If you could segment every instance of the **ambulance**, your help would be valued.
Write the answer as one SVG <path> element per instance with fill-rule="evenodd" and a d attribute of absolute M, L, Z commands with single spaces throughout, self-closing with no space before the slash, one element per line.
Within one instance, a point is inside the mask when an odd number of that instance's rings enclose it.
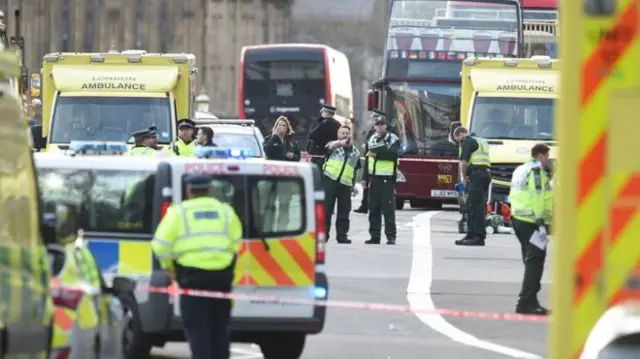
<path fill-rule="evenodd" d="M 510 181 L 515 168 L 530 159 L 530 150 L 536 143 L 544 143 L 551 147 L 551 157 L 553 163 L 557 155 L 557 143 L 554 136 L 554 103 L 558 97 L 559 61 L 545 56 L 538 56 L 526 59 L 470 58 L 463 61 L 460 121 L 452 124 L 451 131 L 461 125 L 469 129 L 471 133 L 488 141 L 490 149 L 492 181 L 491 192 L 491 199 L 499 211 L 508 211 Z"/>
<path fill-rule="evenodd" d="M 68 149 L 70 141 L 113 141 L 133 143 L 130 137 L 133 132 L 153 126 L 157 127 L 159 145 L 167 145 L 176 139 L 177 133 L 176 124 L 179 119 L 190 118 L 195 111 L 195 87 L 197 71 L 194 54 L 163 54 L 147 53 L 143 50 L 126 50 L 122 52 L 113 50 L 108 53 L 53 53 L 43 56 L 42 81 L 42 127 L 33 131 L 41 134 L 42 140 L 37 141 L 37 149 L 51 151 Z"/>
<path fill-rule="evenodd" d="M 121 155 L 126 152 L 126 144 L 74 142 L 66 152 L 40 154 L 35 158 L 44 201 L 52 200 L 64 188 L 67 197 L 76 196 L 82 200 L 87 215 L 83 220 L 84 236 L 107 282 L 116 277 L 129 277 L 136 281 L 135 298 L 123 299 L 123 305 L 129 309 L 133 317 L 127 358 L 147 358 L 152 347 L 162 347 L 166 342 L 184 340 L 181 329 L 179 298 L 168 293 L 175 286 L 168 273 L 160 268 L 152 253 L 150 243 L 157 225 L 171 204 L 183 202 L 185 195 L 184 177 L 190 174 L 210 174 L 216 176 L 212 183 L 215 197 L 232 205 L 244 225 L 244 238 L 235 269 L 235 294 L 252 296 L 256 300 L 238 300 L 234 302 L 232 325 L 232 341 L 259 344 L 266 359 L 296 359 L 301 356 L 307 335 L 321 333 L 325 320 L 325 307 L 315 305 L 314 301 L 328 299 L 328 280 L 325 271 L 325 224 L 324 195 L 320 170 L 309 163 L 286 163 L 253 158 L 242 150 L 203 146 L 200 158 L 188 157 L 145 158 Z M 296 304 L 268 301 L 276 297 L 295 300 Z"/>

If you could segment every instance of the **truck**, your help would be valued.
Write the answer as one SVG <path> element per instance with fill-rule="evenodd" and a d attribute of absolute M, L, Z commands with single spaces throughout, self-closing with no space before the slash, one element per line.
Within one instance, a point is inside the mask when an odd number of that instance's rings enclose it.
<path fill-rule="evenodd" d="M 544 143 L 551 147 L 552 164 L 557 157 L 557 143 L 554 136 L 554 103 L 558 99 L 559 61 L 546 56 L 538 56 L 527 59 L 468 58 L 463 60 L 460 121 L 451 124 L 451 133 L 459 126 L 465 126 L 472 133 L 487 140 L 490 147 L 491 169 L 492 179 L 490 205 L 493 213 L 502 215 L 505 224 L 509 226 L 510 212 L 508 208 L 511 177 L 515 168 L 530 159 L 530 149 L 537 143 Z"/>
<path fill-rule="evenodd" d="M 42 123 L 40 140 L 36 144 L 36 149 L 48 151 L 67 150 L 71 141 L 112 141 L 133 143 L 131 136 L 133 132 L 153 126 L 157 128 L 159 146 L 167 145 L 177 139 L 177 121 L 184 118 L 191 118 L 195 111 L 196 77 L 197 70 L 195 55 L 182 53 L 170 54 L 148 53 L 143 50 L 127 50 L 120 52 L 112 50 L 107 53 L 53 53 L 43 56 L 42 81 Z"/>
<path fill-rule="evenodd" d="M 523 22 L 525 49 L 525 57 L 529 57 L 537 55 L 545 55 L 553 58 L 557 58 L 557 44 L 559 33 L 559 25 L 557 5 L 558 0 L 522 0 Z"/>
<path fill-rule="evenodd" d="M 376 109 L 386 113 L 392 130 L 396 132 L 403 144 L 399 162 L 396 186 L 397 200 L 396 207 L 401 210 L 407 201 L 414 207 L 441 208 L 444 203 L 456 203 L 458 195 L 454 188 L 458 175 L 458 148 L 448 141 L 450 124 L 460 118 L 460 93 L 462 84 L 460 75 L 463 59 L 470 57 L 490 56 L 504 58 L 522 57 L 523 41 L 522 15 L 519 1 L 513 0 L 479 0 L 465 1 L 427 0 L 394 0 L 390 3 L 388 32 L 381 79 L 375 82 L 368 94 L 368 110 Z"/>

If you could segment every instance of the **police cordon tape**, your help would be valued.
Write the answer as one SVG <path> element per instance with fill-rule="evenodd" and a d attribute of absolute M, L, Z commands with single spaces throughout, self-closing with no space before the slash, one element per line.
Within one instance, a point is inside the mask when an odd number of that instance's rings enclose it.
<path fill-rule="evenodd" d="M 439 315 L 445 317 L 504 321 L 539 322 L 546 322 L 550 319 L 547 316 L 506 313 L 469 311 L 445 309 L 421 309 L 406 305 L 350 301 L 334 300 L 321 300 L 305 299 L 289 297 L 265 296 L 204 290 L 186 289 L 175 286 L 167 287 L 139 286 L 138 289 L 147 291 L 153 293 L 167 294 L 173 296 L 194 296 L 207 298 L 226 299 L 237 301 L 259 301 L 263 303 L 306 305 L 351 309 L 357 309 L 369 311 L 378 311 L 395 312 L 409 314 L 418 314 Z"/>

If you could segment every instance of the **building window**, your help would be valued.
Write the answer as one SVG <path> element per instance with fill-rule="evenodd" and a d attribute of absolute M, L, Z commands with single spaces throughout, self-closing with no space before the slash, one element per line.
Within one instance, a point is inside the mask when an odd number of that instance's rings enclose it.
<path fill-rule="evenodd" d="M 94 6 L 92 2 L 87 4 L 86 18 L 85 25 L 84 50 L 86 52 L 93 52 L 94 37 L 95 21 L 94 15 L 95 13 L 93 7 Z"/>

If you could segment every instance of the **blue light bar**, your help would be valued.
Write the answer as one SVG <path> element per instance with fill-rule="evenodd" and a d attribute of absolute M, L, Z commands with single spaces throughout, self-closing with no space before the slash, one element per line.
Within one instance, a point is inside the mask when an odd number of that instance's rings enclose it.
<path fill-rule="evenodd" d="M 199 146 L 201 147 L 196 147 L 194 155 L 198 158 L 215 159 L 228 159 L 235 158 L 240 159 L 247 158 L 252 156 L 251 150 L 232 148 L 211 147 L 207 146 Z"/>
<path fill-rule="evenodd" d="M 69 147 L 69 151 L 75 154 L 111 154 L 115 155 L 127 153 L 128 147 L 126 143 L 122 142 L 113 142 L 91 141 L 71 141 Z"/>

